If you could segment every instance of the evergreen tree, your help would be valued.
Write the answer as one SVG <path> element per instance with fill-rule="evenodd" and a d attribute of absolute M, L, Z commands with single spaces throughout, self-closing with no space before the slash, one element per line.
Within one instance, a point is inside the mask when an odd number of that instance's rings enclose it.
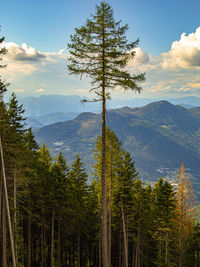
<path fill-rule="evenodd" d="M 171 184 L 169 184 L 166 180 L 165 183 L 161 177 L 158 182 L 154 186 L 152 194 L 153 199 L 152 204 L 152 213 L 153 219 L 154 233 L 153 237 L 157 240 L 157 253 L 155 261 L 157 265 L 165 267 L 170 266 L 175 266 L 175 259 L 173 255 L 175 250 L 174 244 L 176 239 L 176 233 L 175 228 L 174 221 L 176 217 L 176 200 L 175 193 Z"/>
<path fill-rule="evenodd" d="M 82 247 L 81 244 L 83 243 L 84 239 L 84 232 L 86 231 L 87 215 L 87 201 L 88 191 L 87 189 L 88 187 L 86 183 L 87 179 L 87 175 L 80 158 L 79 154 L 78 154 L 75 161 L 74 162 L 71 167 L 71 169 L 69 173 L 70 185 L 72 199 L 72 203 L 71 203 L 73 211 L 74 211 L 73 214 L 74 224 L 76 227 L 75 232 L 76 230 L 77 248 L 77 267 L 78 267 L 82 266 L 82 262 L 81 251 Z"/>
<path fill-rule="evenodd" d="M 108 228 L 108 255 L 109 267 L 111 263 L 111 251 L 112 245 L 111 243 L 112 239 L 112 220 L 113 198 L 113 191 L 115 190 L 117 179 L 117 172 L 121 163 L 123 152 L 123 151 L 121 147 L 121 143 L 113 131 L 111 131 L 107 126 L 106 129 L 106 156 L 107 154 L 106 161 L 107 178 L 108 194 L 108 203 L 109 201 L 108 210 L 108 221 L 109 219 Z M 102 149 L 102 138 L 99 136 L 96 141 L 95 145 L 95 149 L 93 150 L 94 154 L 95 163 L 94 167 L 95 171 L 95 175 L 97 176 L 99 181 L 101 180 L 102 168 L 102 155 L 101 151 Z M 101 192 L 100 191 L 99 197 L 101 196 Z"/>
<path fill-rule="evenodd" d="M 8 84 L 3 81 L 2 82 L 1 74 L 0 77 L 0 101 L 2 101 L 3 94 L 7 91 Z M 0 60 L 1 62 L 2 58 L 1 56 L 5 54 L 6 54 L 6 50 L 3 46 L 3 48 L 0 48 Z M 2 46 L 2 44 L 4 41 L 5 37 L 0 37 L 0 46 Z M 6 67 L 5 66 L 5 65 L 0 64 L 0 68 Z"/>
<path fill-rule="evenodd" d="M 107 194 L 106 171 L 106 136 L 105 132 L 106 120 L 105 116 L 106 108 L 106 101 L 110 96 L 110 90 L 118 86 L 126 90 L 130 89 L 140 93 L 141 87 L 136 83 L 144 81 L 144 74 L 138 75 L 131 75 L 125 68 L 129 60 L 134 57 L 135 54 L 133 50 L 138 44 L 138 40 L 135 42 L 129 43 L 125 35 L 128 25 L 120 26 L 120 22 L 115 22 L 112 9 L 108 3 L 103 2 L 98 6 L 96 6 L 96 12 L 91 19 L 87 19 L 86 23 L 84 26 L 75 29 L 76 33 L 71 36 L 71 41 L 68 45 L 71 56 L 69 59 L 70 63 L 68 67 L 71 74 L 80 75 L 86 75 L 90 77 L 92 81 L 92 90 L 96 93 L 97 97 L 93 101 L 101 101 L 102 105 L 102 177 L 101 181 L 102 185 L 102 208 L 101 215 L 102 221 L 101 225 L 102 251 L 103 266 L 108 267 L 107 230 Z"/>

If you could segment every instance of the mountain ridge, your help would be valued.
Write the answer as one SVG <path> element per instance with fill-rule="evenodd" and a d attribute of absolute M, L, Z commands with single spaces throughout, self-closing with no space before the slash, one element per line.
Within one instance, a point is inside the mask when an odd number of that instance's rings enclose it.
<path fill-rule="evenodd" d="M 115 133 L 122 142 L 123 147 L 130 152 L 135 161 L 135 165 L 141 177 L 146 180 L 155 180 L 160 176 L 171 177 L 180 166 L 183 161 L 186 168 L 190 170 L 196 186 L 199 179 L 200 145 L 200 120 L 198 115 L 195 111 L 195 109 L 189 110 L 178 105 L 174 105 L 166 101 L 158 101 L 140 108 L 136 108 L 124 107 L 120 109 L 107 110 L 107 124 Z M 92 151 L 96 138 L 101 132 L 101 114 L 87 113 L 85 112 L 80 114 L 73 120 L 57 123 L 43 127 L 35 131 L 36 140 L 40 143 L 45 142 L 51 150 L 53 154 L 57 154 L 61 149 L 69 163 L 73 161 L 78 152 L 81 156 L 85 165 L 91 170 L 91 162 L 93 162 L 93 156 Z"/>

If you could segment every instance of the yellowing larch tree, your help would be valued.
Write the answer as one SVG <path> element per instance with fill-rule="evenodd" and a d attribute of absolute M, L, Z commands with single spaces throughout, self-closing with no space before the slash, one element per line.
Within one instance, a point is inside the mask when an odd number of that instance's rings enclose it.
<path fill-rule="evenodd" d="M 178 238 L 179 260 L 179 267 L 183 267 L 183 257 L 187 240 L 187 239 L 193 228 L 194 221 L 192 211 L 195 203 L 194 200 L 194 195 L 191 182 L 190 175 L 185 172 L 184 164 L 182 164 L 180 170 L 178 170 L 178 173 L 176 177 L 177 179 L 177 190 L 176 194 L 177 198 L 177 216 Z"/>

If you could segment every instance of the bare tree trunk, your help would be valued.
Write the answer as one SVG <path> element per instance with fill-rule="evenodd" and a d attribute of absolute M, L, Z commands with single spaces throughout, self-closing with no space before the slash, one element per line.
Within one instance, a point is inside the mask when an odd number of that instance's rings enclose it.
<path fill-rule="evenodd" d="M 44 260 L 44 267 L 46 267 L 46 236 L 45 229 L 46 231 L 45 226 L 45 214 L 43 217 L 43 246 Z"/>
<path fill-rule="evenodd" d="M 14 220 L 13 218 L 14 228 L 13 226 L 14 230 L 14 237 L 15 247 L 15 251 L 16 265 L 18 261 L 17 258 L 17 201 L 16 190 L 17 192 L 16 185 L 16 170 L 14 166 L 14 174 L 13 178 L 14 176 L 13 185 L 13 194 L 14 210 Z"/>
<path fill-rule="evenodd" d="M 108 267 L 108 247 L 107 228 L 107 191 L 106 172 L 106 143 L 105 124 L 105 89 L 103 89 L 103 93 L 102 98 L 103 98 L 102 102 L 102 212 L 101 216 L 102 220 L 101 227 L 102 250 L 102 259 L 103 267 Z"/>
<path fill-rule="evenodd" d="M 43 234 L 44 230 L 44 219 L 42 214 L 42 218 L 41 231 L 41 267 L 44 267 L 44 232 Z"/>
<path fill-rule="evenodd" d="M 122 221 L 123 229 L 124 245 L 124 257 L 125 267 L 128 267 L 128 247 L 127 236 L 126 229 L 125 218 L 123 206 L 122 199 L 121 200 L 121 205 Z"/>
<path fill-rule="evenodd" d="M 54 210 L 53 208 L 52 215 L 51 230 L 51 246 L 50 261 L 50 267 L 53 267 L 54 255 Z"/>
<path fill-rule="evenodd" d="M 168 266 L 168 234 L 167 232 L 167 236 L 166 239 L 167 237 L 165 244 L 165 266 Z"/>
<path fill-rule="evenodd" d="M 59 207 L 58 214 L 58 256 L 57 254 L 58 267 L 60 267 L 61 263 L 60 264 L 61 258 L 61 246 L 60 242 L 61 242 L 60 238 L 61 232 L 61 227 L 60 223 L 61 225 L 60 218 L 60 209 Z"/>
<path fill-rule="evenodd" d="M 112 235 L 112 231 L 111 227 L 112 219 L 112 178 L 111 180 L 112 174 L 112 170 L 111 173 L 110 181 L 109 194 L 109 251 L 108 255 L 109 259 L 109 267 L 111 267 L 111 251 Z"/>
<path fill-rule="evenodd" d="M 159 243 L 159 267 L 161 267 L 161 240 Z"/>
<path fill-rule="evenodd" d="M 80 260 L 80 228 L 78 231 L 77 243 L 78 245 L 78 257 L 77 262 L 78 260 L 77 264 L 77 267 L 80 267 L 81 266 L 80 263 L 81 265 Z"/>
<path fill-rule="evenodd" d="M 99 267 L 101 267 L 101 258 L 102 260 L 101 251 L 101 243 L 102 245 L 101 238 L 101 233 L 100 229 L 101 225 L 100 224 L 99 231 Z"/>
<path fill-rule="evenodd" d="M 3 194 L 3 176 L 1 171 L 0 174 L 1 175 L 0 178 L 0 225 L 1 223 L 2 210 L 2 206 Z M 1 164 L 0 166 L 1 168 Z"/>
<path fill-rule="evenodd" d="M 6 215 L 5 200 L 5 196 L 4 191 L 3 189 L 3 193 L 2 208 L 2 267 L 7 267 L 7 250 L 6 233 Z"/>
<path fill-rule="evenodd" d="M 139 263 L 140 253 L 140 230 L 138 230 L 137 237 L 136 249 L 135 258 L 135 267 L 139 267 Z"/>
<path fill-rule="evenodd" d="M 10 212 L 8 196 L 7 189 L 6 177 L 5 170 L 4 159 L 3 155 L 3 151 L 1 137 L 0 135 L 0 148 L 1 160 L 2 170 L 3 178 L 4 194 L 4 198 L 5 202 L 3 201 L 4 202 L 6 206 L 6 210 L 8 222 L 9 233 L 10 241 L 11 248 L 12 260 L 13 267 L 16 267 L 16 261 L 15 254 L 14 243 L 12 227 L 11 222 Z"/>
<path fill-rule="evenodd" d="M 122 252 L 121 239 L 121 230 L 120 228 L 119 242 L 119 266 L 121 267 L 122 265 Z"/>
<path fill-rule="evenodd" d="M 103 46 L 102 55 L 102 201 L 101 220 L 102 218 L 101 229 L 102 249 L 102 259 L 103 267 L 108 267 L 108 246 L 107 227 L 107 191 L 106 170 L 106 120 L 105 116 L 106 110 L 106 106 L 105 85 L 105 51 L 104 53 L 105 47 L 105 37 L 104 26 L 103 24 L 102 31 L 102 48 Z M 104 20 L 103 23 L 104 25 Z"/>
<path fill-rule="evenodd" d="M 31 219 L 29 214 L 28 217 L 28 260 L 27 267 L 30 267 L 31 265 Z"/>
<path fill-rule="evenodd" d="M 139 216 L 137 236 L 136 246 L 135 259 L 135 267 L 139 267 L 140 265 L 140 245 L 141 239 L 140 241 L 141 237 L 141 201 L 140 199 L 139 210 Z"/>
<path fill-rule="evenodd" d="M 135 262 L 135 245 L 133 241 L 133 245 L 132 258 L 132 267 L 136 267 Z"/>

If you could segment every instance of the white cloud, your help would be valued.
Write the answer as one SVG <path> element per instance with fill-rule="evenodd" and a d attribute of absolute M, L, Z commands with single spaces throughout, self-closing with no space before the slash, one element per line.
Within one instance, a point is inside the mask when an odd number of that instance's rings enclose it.
<path fill-rule="evenodd" d="M 0 46 L 7 48 L 7 53 L 3 56 L 3 61 L 7 66 L 6 68 L 2 69 L 2 73 L 6 79 L 11 80 L 22 78 L 23 76 L 27 76 L 32 74 L 44 72 L 50 73 L 58 75 L 58 70 L 59 68 L 63 69 L 64 63 L 66 67 L 66 55 L 62 53 L 65 51 L 62 49 L 58 52 L 53 53 L 47 52 L 41 52 L 37 50 L 33 47 L 25 43 L 19 45 L 13 42 L 5 42 Z"/>
<path fill-rule="evenodd" d="M 162 54 L 163 58 L 162 67 L 165 69 L 177 69 L 183 68 L 187 69 L 188 68 L 195 68 L 200 69 L 200 27 L 198 27 L 195 33 L 191 33 L 187 36 L 184 32 L 181 36 L 179 41 L 176 41 L 172 43 L 170 51 Z"/>
<path fill-rule="evenodd" d="M 149 62 L 149 57 L 147 53 L 143 51 L 140 47 L 138 47 L 134 49 L 135 53 L 134 61 L 137 63 L 145 63 Z"/>
<path fill-rule="evenodd" d="M 67 55 L 63 49 L 56 52 L 41 52 L 27 44 L 18 45 L 12 42 L 5 44 L 9 53 L 3 57 L 3 63 L 7 64 L 7 68 L 0 70 L 4 79 L 11 82 L 10 88 L 14 91 L 18 92 L 24 95 L 37 95 L 38 93 L 47 92 L 50 94 L 74 94 L 85 95 L 91 97 L 91 95 L 86 88 L 90 88 L 90 84 L 88 83 L 88 79 L 79 80 L 78 77 L 68 75 L 67 66 Z M 131 73 L 136 75 L 145 72 L 146 74 L 146 82 L 141 84 L 143 89 L 141 97 L 151 96 L 156 97 L 160 96 L 162 97 L 169 96 L 173 94 L 194 94 L 198 95 L 200 92 L 200 77 L 198 68 L 200 68 L 200 26 L 196 32 L 188 35 L 183 34 L 179 41 L 174 42 L 170 51 L 159 56 L 155 56 L 149 55 L 139 47 L 135 49 L 136 53 L 134 59 L 129 62 L 127 68 Z M 116 88 L 116 93 L 121 92 L 122 88 Z"/>
<path fill-rule="evenodd" d="M 45 92 L 46 90 L 42 88 L 39 89 L 35 91 L 39 93 L 41 92 Z"/>
<path fill-rule="evenodd" d="M 128 62 L 128 70 L 137 75 L 138 74 L 145 72 L 145 73 L 155 69 L 160 68 L 161 57 L 149 55 L 145 52 L 139 47 L 138 47 L 134 49 L 135 53 L 135 55 L 133 59 Z"/>
<path fill-rule="evenodd" d="M 6 57 L 11 60 L 20 61 L 38 61 L 46 57 L 46 55 L 45 54 L 38 51 L 34 48 L 24 43 L 20 46 L 17 44 L 13 42 L 6 42 L 2 44 L 7 50 Z"/>
<path fill-rule="evenodd" d="M 20 74 L 25 75 L 29 75 L 33 72 L 37 70 L 37 68 L 35 64 L 28 64 L 27 62 L 7 61 L 6 60 L 7 65 L 6 68 L 5 68 L 1 70 L 2 74 L 7 76 L 7 79 L 13 79 Z"/>
<path fill-rule="evenodd" d="M 190 82 L 192 83 L 188 83 L 187 86 L 189 86 L 191 88 L 195 88 L 200 89 L 200 82 Z"/>
<path fill-rule="evenodd" d="M 76 91 L 79 93 L 87 93 L 89 91 L 86 89 L 81 88 Z"/>

